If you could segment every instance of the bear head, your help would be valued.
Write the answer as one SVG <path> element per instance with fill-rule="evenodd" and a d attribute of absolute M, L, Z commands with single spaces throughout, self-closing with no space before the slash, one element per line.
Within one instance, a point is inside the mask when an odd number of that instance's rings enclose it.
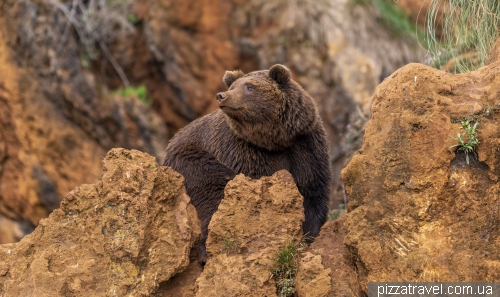
<path fill-rule="evenodd" d="M 295 82 L 291 78 L 291 71 L 283 65 L 276 64 L 268 70 L 258 71 L 245 74 L 241 71 L 226 71 L 222 81 L 228 86 L 228 91 L 216 94 L 220 109 L 224 112 L 228 124 L 237 136 L 257 146 L 270 150 L 281 150 L 290 146 L 295 138 L 312 130 L 319 118 L 314 100 Z"/>

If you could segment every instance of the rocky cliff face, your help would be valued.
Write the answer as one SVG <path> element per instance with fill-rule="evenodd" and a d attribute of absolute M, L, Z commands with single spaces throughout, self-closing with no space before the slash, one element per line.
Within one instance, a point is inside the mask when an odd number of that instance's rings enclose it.
<path fill-rule="evenodd" d="M 93 74 L 82 66 L 76 38 L 73 34 L 66 34 L 66 42 L 62 41 L 63 32 L 57 29 L 66 27 L 67 21 L 58 9 L 44 2 L 36 1 L 3 1 L 0 5 L 0 25 L 0 70 L 2 74 L 0 81 L 0 218 L 4 223 L 1 228 L 5 231 L 0 238 L 1 242 L 15 242 L 27 233 L 53 210 L 58 207 L 63 196 L 78 184 L 94 182 L 101 169 L 100 161 L 111 147 L 120 146 L 139 149 L 150 153 L 160 158 L 167 143 L 167 132 L 160 118 L 147 105 L 136 98 L 125 98 L 118 95 L 101 92 Z"/>

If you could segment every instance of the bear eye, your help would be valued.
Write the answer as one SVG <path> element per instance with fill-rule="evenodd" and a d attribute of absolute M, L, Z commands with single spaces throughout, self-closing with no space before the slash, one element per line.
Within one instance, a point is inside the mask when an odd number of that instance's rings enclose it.
<path fill-rule="evenodd" d="M 254 89 L 254 87 L 250 85 L 246 85 L 246 90 L 251 91 L 255 90 Z"/>

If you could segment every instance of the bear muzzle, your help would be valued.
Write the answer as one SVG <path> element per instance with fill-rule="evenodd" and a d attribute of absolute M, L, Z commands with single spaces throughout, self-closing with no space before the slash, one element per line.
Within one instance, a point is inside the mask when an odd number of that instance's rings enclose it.
<path fill-rule="evenodd" d="M 241 100 L 237 95 L 230 92 L 221 92 L 216 95 L 217 101 L 220 108 L 226 111 L 230 110 L 235 111 L 240 110 L 244 108 L 241 103 Z"/>
<path fill-rule="evenodd" d="M 216 97 L 219 104 L 222 103 L 220 102 L 227 98 L 227 95 L 221 92 L 222 93 L 217 93 Z"/>

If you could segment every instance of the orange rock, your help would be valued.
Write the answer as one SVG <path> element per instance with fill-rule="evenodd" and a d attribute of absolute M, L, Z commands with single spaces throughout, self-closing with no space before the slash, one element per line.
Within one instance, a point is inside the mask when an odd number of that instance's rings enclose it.
<path fill-rule="evenodd" d="M 346 231 L 343 224 L 348 214 L 344 214 L 334 221 L 329 221 L 324 224 L 319 235 L 311 245 L 309 250 L 311 254 L 321 256 L 322 264 L 324 268 L 330 271 L 331 281 L 331 285 L 330 296 L 337 296 L 341 297 L 354 295 L 355 296 L 361 296 L 358 286 L 359 281 L 355 272 L 351 269 L 350 265 L 352 261 L 357 261 L 354 259 L 348 258 L 349 252 L 343 241 L 345 236 Z M 303 276 L 298 277 L 307 278 L 307 274 Z"/>
<path fill-rule="evenodd" d="M 188 266 L 190 249 L 199 237 L 201 232 L 195 208 L 190 204 L 184 188 L 182 176 L 169 168 L 158 166 L 153 156 L 133 150 L 111 149 L 103 161 L 103 171 L 100 181 L 94 184 L 85 184 L 76 188 L 67 195 L 61 204 L 47 219 L 42 220 L 34 232 L 16 244 L 0 245 L 0 294 L 7 296 L 65 296 L 69 295 L 84 296 L 148 296 L 155 291 L 160 283 L 168 280 Z"/>
<path fill-rule="evenodd" d="M 470 73 L 454 75 L 419 64 L 410 64 L 398 70 L 380 84 L 376 91 L 371 108 L 372 116 L 366 127 L 363 146 L 341 173 L 349 198 L 348 215 L 343 224 L 346 233 L 344 241 L 348 248 L 347 257 L 356 260 L 351 263 L 351 269 L 358 272 L 361 287 L 367 293 L 367 282 L 380 281 L 493 281 L 500 278 L 500 250 L 497 225 L 500 163 L 498 156 L 500 108 L 500 65 L 495 63 Z M 450 147 L 458 143 L 452 138 L 463 131 L 460 119 L 469 119 L 478 122 L 478 137 L 481 142 L 476 151 L 477 155 L 471 154 L 470 166 L 466 164 L 464 154 Z"/>
<path fill-rule="evenodd" d="M 263 177 L 258 180 L 253 180 L 241 174 L 228 183 L 225 189 L 225 196 L 210 223 L 207 244 L 207 250 L 210 255 L 203 272 L 196 282 L 197 289 L 196 296 L 276 296 L 276 290 L 275 283 L 270 278 L 273 266 L 273 259 L 281 247 L 292 240 L 300 240 L 302 223 L 304 219 L 303 208 L 303 199 L 299 192 L 291 175 L 286 170 L 280 170 L 270 177 Z"/>
<path fill-rule="evenodd" d="M 310 252 L 306 252 L 302 257 L 299 263 L 299 267 L 297 273 L 295 290 L 298 296 L 305 297 L 318 297 L 335 296 L 333 292 L 334 288 L 332 287 L 331 270 L 330 268 L 325 268 L 322 260 L 322 256 L 318 254 L 315 255 Z"/>

